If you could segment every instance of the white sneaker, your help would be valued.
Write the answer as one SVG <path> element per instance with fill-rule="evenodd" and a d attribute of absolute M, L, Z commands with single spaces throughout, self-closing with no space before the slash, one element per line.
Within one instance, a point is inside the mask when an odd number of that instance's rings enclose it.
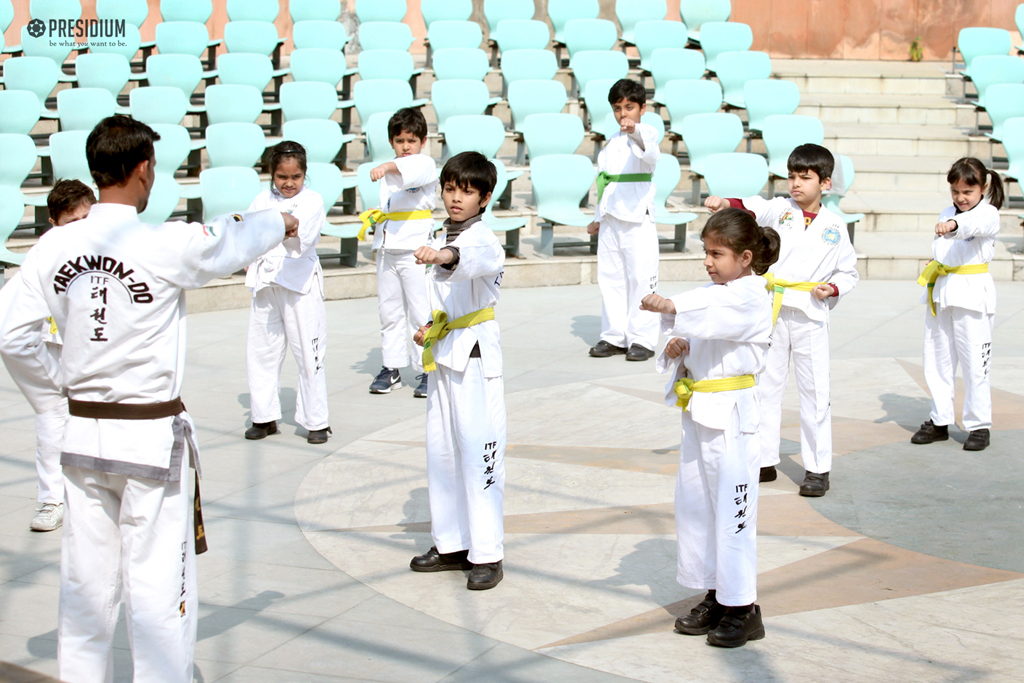
<path fill-rule="evenodd" d="M 35 531 L 51 531 L 57 529 L 62 525 L 64 513 L 64 503 L 43 503 L 39 509 L 36 515 L 30 523 L 30 528 Z"/>

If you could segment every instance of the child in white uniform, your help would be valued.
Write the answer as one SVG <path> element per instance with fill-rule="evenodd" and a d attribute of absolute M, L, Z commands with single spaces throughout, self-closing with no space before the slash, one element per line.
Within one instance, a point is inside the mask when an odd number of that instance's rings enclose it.
<path fill-rule="evenodd" d="M 918 282 L 928 288 L 921 301 L 927 302 L 923 368 L 932 401 L 931 416 L 912 437 L 912 443 L 925 444 L 948 439 L 948 426 L 954 423 L 954 382 L 957 365 L 962 365 L 965 389 L 962 422 L 969 435 L 962 448 L 972 451 L 984 450 L 989 444 L 991 423 L 990 369 L 992 333 L 996 299 L 994 283 L 987 264 L 993 258 L 1000 225 L 999 211 L 1004 195 L 1000 177 L 975 158 L 962 158 L 953 164 L 948 174 L 953 204 L 941 213 L 932 244 L 933 259 Z"/>
<path fill-rule="evenodd" d="M 704 263 L 713 284 L 666 299 L 654 294 L 644 297 L 643 309 L 662 313 L 663 332 L 671 337 L 658 361 L 659 372 L 672 371 L 672 378 L 666 389 L 667 404 L 682 407 L 682 436 L 676 494 L 676 517 L 678 548 L 678 581 L 685 587 L 709 591 L 703 602 L 675 623 L 679 633 L 708 636 L 709 644 L 732 648 L 765 637 L 761 614 L 756 602 L 756 533 L 759 463 L 759 409 L 755 378 L 763 369 L 772 331 L 772 300 L 762 276 L 779 255 L 779 236 L 772 228 L 760 228 L 746 212 L 729 208 L 710 217 L 702 232 L 706 255 Z"/>
<path fill-rule="evenodd" d="M 763 412 L 761 435 L 762 469 L 759 481 L 772 481 L 778 476 L 775 467 L 779 462 L 782 398 L 789 376 L 789 361 L 792 353 L 800 399 L 801 452 L 806 475 L 798 491 L 802 496 L 821 497 L 828 490 L 832 456 L 828 322 L 829 310 L 858 283 L 857 258 L 844 223 L 820 203 L 821 192 L 829 187 L 834 161 L 832 154 L 820 145 L 807 144 L 796 147 L 788 159 L 790 197 L 766 200 L 758 196 L 727 200 L 711 195 L 704 204 L 713 212 L 730 205 L 750 211 L 760 225 L 774 228 L 782 239 L 779 259 L 768 274 L 776 290 L 775 306 L 776 324 L 764 374 L 758 386 Z"/>
<path fill-rule="evenodd" d="M 598 201 L 593 222 L 588 225 L 588 234 L 598 234 L 598 281 L 602 299 L 602 328 L 600 340 L 588 353 L 595 358 L 625 353 L 627 361 L 643 361 L 652 357 L 658 340 L 658 320 L 640 310 L 639 302 L 646 295 L 657 291 L 659 264 L 659 250 L 656 226 L 653 221 L 655 188 L 652 179 L 659 155 L 657 133 L 653 127 L 639 122 L 646 109 L 646 90 L 640 83 L 622 78 L 611 87 L 608 98 L 621 129 L 610 137 L 598 158 Z"/>
<path fill-rule="evenodd" d="M 375 181 L 380 180 L 380 209 L 363 213 L 379 224 L 375 229 L 373 247 L 377 253 L 378 301 L 381 325 L 383 366 L 370 387 L 370 393 L 384 394 L 401 385 L 400 369 L 411 364 L 418 374 L 414 397 L 425 398 L 427 394 L 427 377 L 417 351 L 410 352 L 412 334 L 430 319 L 426 290 L 425 267 L 414 258 L 415 250 L 430 243 L 435 226 L 432 216 L 438 182 L 436 165 L 432 158 L 421 152 L 427 136 L 427 124 L 419 109 L 407 108 L 398 111 L 389 121 L 389 138 L 397 158 L 372 169 L 370 178 Z"/>
<path fill-rule="evenodd" d="M 246 284 L 253 292 L 247 343 L 246 363 L 253 425 L 245 433 L 246 439 L 261 439 L 278 431 L 276 423 L 282 416 L 280 402 L 280 372 L 289 346 L 299 367 L 295 421 L 308 432 L 307 441 L 312 444 L 326 443 L 330 432 L 324 360 L 327 351 L 323 275 L 316 249 L 326 218 L 322 197 L 304 183 L 307 164 L 305 149 L 294 141 L 283 141 L 271 149 L 269 162 L 273 186 L 257 195 L 248 211 L 272 208 L 295 216 L 299 221 L 299 236 L 285 240 L 247 268 Z"/>
<path fill-rule="evenodd" d="M 482 154 L 466 151 L 449 159 L 441 174 L 442 197 L 449 216 L 443 236 L 416 251 L 417 262 L 429 264 L 428 281 L 433 320 L 416 332 L 415 342 L 424 346 L 423 363 L 429 374 L 427 416 L 427 473 L 433 546 L 426 554 L 412 558 L 411 569 L 422 572 L 469 569 L 467 588 L 478 591 L 495 587 L 503 577 L 503 505 L 506 427 L 500 334 L 493 310 L 499 299 L 505 257 L 502 245 L 481 218 L 496 181 L 496 169 Z"/>

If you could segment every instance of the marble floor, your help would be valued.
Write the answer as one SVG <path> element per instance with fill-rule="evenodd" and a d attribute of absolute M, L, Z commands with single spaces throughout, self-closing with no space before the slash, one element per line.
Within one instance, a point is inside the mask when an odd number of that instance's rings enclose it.
<path fill-rule="evenodd" d="M 284 364 L 284 432 L 257 443 L 243 440 L 249 406 L 244 367 L 245 310 L 190 315 L 188 370 L 183 397 L 199 426 L 204 468 L 203 501 L 210 552 L 199 558 L 201 612 L 194 679 L 205 682 L 480 681 L 851 681 L 1021 681 L 1024 654 L 1024 536 L 1019 532 L 1024 426 L 1024 284 L 999 282 L 992 381 L 995 413 L 991 448 L 979 453 L 964 452 L 959 428 L 948 442 L 914 447 L 908 437 L 927 416 L 929 402 L 921 371 L 922 309 L 914 282 L 866 281 L 840 303 L 832 317 L 832 397 L 835 453 L 831 492 L 822 499 L 801 498 L 797 398 L 792 382 L 784 403 L 781 477 L 760 489 L 758 589 L 768 637 L 736 650 L 722 650 L 672 631 L 673 620 L 702 597 L 676 584 L 673 496 L 679 434 L 678 413 L 662 403 L 664 381 L 652 364 L 586 356 L 600 329 L 600 299 L 596 285 L 507 290 L 497 310 L 502 329 L 508 420 L 505 580 L 492 591 L 469 592 L 462 573 L 419 574 L 408 571 L 408 559 L 430 546 L 424 455 L 424 405 L 407 386 L 383 397 L 365 391 L 381 363 L 375 299 L 329 302 L 328 374 L 334 437 L 324 446 L 309 446 L 293 420 L 295 365 Z M 0 373 L 0 406 L 5 437 L 0 462 L 0 660 L 55 675 L 59 535 L 29 532 L 35 497 L 33 422 L 28 406 L 5 373 Z M 116 681 L 130 681 L 131 663 L 123 626 L 116 645 Z M 700 283 L 662 283 L 663 293 L 690 289 Z"/>

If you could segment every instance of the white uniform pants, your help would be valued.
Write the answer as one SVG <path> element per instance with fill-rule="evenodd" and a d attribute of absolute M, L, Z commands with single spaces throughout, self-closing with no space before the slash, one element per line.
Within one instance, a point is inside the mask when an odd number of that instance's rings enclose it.
<path fill-rule="evenodd" d="M 733 408 L 729 429 L 724 431 L 706 427 L 695 422 L 689 412 L 683 412 L 679 470 L 676 489 L 676 520 L 678 551 L 677 581 L 685 587 L 701 590 L 715 589 L 717 602 L 727 606 L 743 606 L 756 602 L 757 549 L 756 526 L 758 499 L 759 441 L 757 433 L 740 433 L 738 412 Z"/>
<path fill-rule="evenodd" d="M 598 239 L 598 282 L 602 299 L 602 330 L 600 338 L 610 344 L 627 348 L 634 343 L 653 351 L 657 344 L 661 318 L 656 314 L 640 310 L 640 302 L 644 296 L 657 291 L 659 268 L 659 248 L 656 227 L 648 215 L 642 223 L 628 223 L 607 215 L 602 218 Z"/>
<path fill-rule="evenodd" d="M 481 358 L 471 358 L 465 372 L 456 372 L 440 365 L 428 377 L 427 436 L 427 474 L 431 521 L 432 540 L 440 553 L 450 553 L 468 549 L 470 562 L 477 564 L 491 563 L 503 559 L 503 495 L 505 483 L 504 456 L 506 445 L 506 421 L 503 378 L 484 378 Z"/>
<path fill-rule="evenodd" d="M 129 639 L 133 658 L 135 683 L 192 683 L 198 604 L 192 511 L 193 501 L 188 458 L 183 458 L 180 482 L 163 482 L 66 466 L 67 502 L 63 527 L 58 642 L 59 678 L 68 683 L 111 683 L 113 679 L 113 639 L 122 597 L 125 603 Z"/>
<path fill-rule="evenodd" d="M 417 265 L 412 251 L 379 249 L 377 255 L 377 275 L 379 311 L 381 326 L 383 365 L 392 369 L 403 368 L 411 364 L 418 373 L 422 373 L 422 360 L 417 346 L 410 351 L 413 334 L 428 322 L 431 316 L 427 295 L 425 265 Z"/>
<path fill-rule="evenodd" d="M 923 360 L 924 374 L 932 400 L 931 420 L 937 426 L 954 424 L 954 379 L 958 363 L 962 366 L 965 391 L 962 420 L 963 428 L 969 431 L 992 428 L 992 410 L 990 384 L 991 345 L 993 325 L 993 315 L 956 307 L 937 307 L 934 318 L 926 308 L 925 342 Z"/>
<path fill-rule="evenodd" d="M 788 383 L 790 354 L 793 358 L 800 404 L 801 453 L 805 471 L 817 473 L 830 472 L 832 465 L 832 433 L 830 399 L 830 370 L 828 322 L 811 320 L 800 310 L 784 306 L 780 312 L 767 355 L 765 371 L 760 376 L 758 386 L 761 410 L 761 467 L 776 466 L 780 461 L 780 437 L 783 394 Z"/>
<path fill-rule="evenodd" d="M 60 462 L 60 456 L 65 426 L 68 416 L 68 404 L 66 399 L 62 399 L 59 404 L 47 412 L 36 415 L 35 422 L 37 447 L 36 464 L 38 483 L 38 502 L 42 504 L 47 503 L 58 504 L 64 502 L 64 477 Z"/>
<path fill-rule="evenodd" d="M 280 373 L 289 346 L 299 368 L 299 374 L 295 418 L 297 424 L 312 432 L 329 427 L 327 393 L 324 363 L 326 352 L 326 312 L 320 284 L 315 281 L 308 294 L 300 294 L 277 285 L 270 285 L 255 292 L 252 302 L 247 344 L 247 371 L 250 396 L 252 422 L 262 423 L 281 419 L 280 392 Z"/>

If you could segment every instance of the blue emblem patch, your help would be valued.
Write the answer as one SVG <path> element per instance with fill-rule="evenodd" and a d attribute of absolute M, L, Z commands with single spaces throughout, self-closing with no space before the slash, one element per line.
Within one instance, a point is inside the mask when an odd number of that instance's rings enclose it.
<path fill-rule="evenodd" d="M 828 244 L 833 245 L 837 244 L 840 240 L 840 235 L 839 231 L 835 228 L 827 228 L 822 234 L 822 240 Z"/>

